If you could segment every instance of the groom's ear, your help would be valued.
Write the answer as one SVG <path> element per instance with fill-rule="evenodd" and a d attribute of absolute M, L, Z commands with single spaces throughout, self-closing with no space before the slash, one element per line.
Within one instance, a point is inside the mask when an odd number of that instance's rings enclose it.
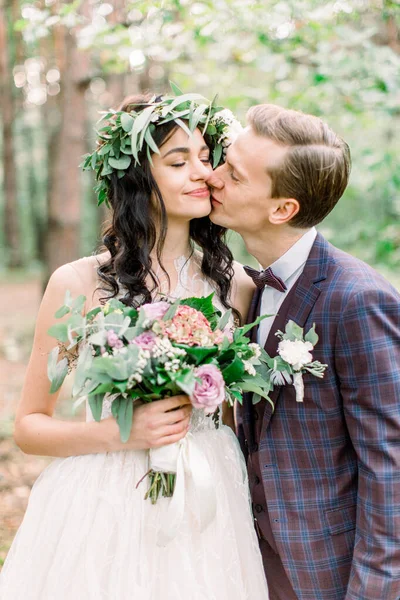
<path fill-rule="evenodd" d="M 300 204 L 296 199 L 292 198 L 278 198 L 273 200 L 273 204 L 271 208 L 272 209 L 269 216 L 269 220 L 272 225 L 282 225 L 289 222 L 291 220 L 297 215 L 300 209 Z"/>

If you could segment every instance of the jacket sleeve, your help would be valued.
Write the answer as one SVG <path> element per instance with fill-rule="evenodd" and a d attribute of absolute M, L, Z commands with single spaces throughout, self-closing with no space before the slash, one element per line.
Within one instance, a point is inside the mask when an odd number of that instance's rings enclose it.
<path fill-rule="evenodd" d="M 400 297 L 388 287 L 386 291 L 376 290 L 359 292 L 351 298 L 342 313 L 339 324 L 335 348 L 335 358 L 345 417 L 350 437 L 358 457 L 358 491 L 355 545 L 349 582 L 345 600 L 398 600 L 400 596 Z"/>

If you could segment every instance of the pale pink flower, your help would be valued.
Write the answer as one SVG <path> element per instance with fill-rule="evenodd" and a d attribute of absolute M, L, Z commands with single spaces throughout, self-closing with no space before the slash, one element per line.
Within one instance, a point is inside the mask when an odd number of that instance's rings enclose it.
<path fill-rule="evenodd" d="M 214 365 L 210 364 L 206 364 L 195 369 L 195 376 L 201 379 L 201 383 L 197 382 L 194 390 L 190 398 L 192 403 L 195 408 L 204 408 L 206 413 L 213 413 L 216 409 L 225 399 L 225 383 L 221 371 Z"/>
<path fill-rule="evenodd" d="M 158 320 L 163 318 L 165 314 L 171 306 L 168 302 L 162 301 L 158 302 L 145 304 L 139 310 L 144 310 L 146 317 L 152 321 Z"/>
<path fill-rule="evenodd" d="M 209 323 L 205 316 L 199 311 L 186 305 L 178 306 L 177 311 L 172 319 L 162 323 L 162 332 L 171 340 L 177 343 L 189 345 L 206 346 L 210 346 L 214 345 L 214 337 Z"/>
<path fill-rule="evenodd" d="M 135 344 L 144 350 L 148 350 L 150 351 L 154 348 L 157 337 L 154 333 L 150 331 L 146 331 L 135 338 L 130 342 L 134 344 Z"/>
<path fill-rule="evenodd" d="M 118 341 L 120 341 L 118 335 L 113 331 L 115 330 L 110 329 L 107 333 L 107 342 L 110 347 L 114 347 L 116 346 Z"/>

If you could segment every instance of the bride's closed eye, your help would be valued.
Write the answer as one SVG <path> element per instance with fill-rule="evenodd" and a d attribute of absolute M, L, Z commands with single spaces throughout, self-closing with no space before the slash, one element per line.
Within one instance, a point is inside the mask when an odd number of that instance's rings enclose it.
<path fill-rule="evenodd" d="M 171 165 L 172 167 L 177 168 L 184 166 L 186 163 L 184 162 L 180 162 L 182 163 L 176 163 Z M 205 164 L 210 164 L 211 162 L 210 158 L 205 158 L 200 160 Z"/>

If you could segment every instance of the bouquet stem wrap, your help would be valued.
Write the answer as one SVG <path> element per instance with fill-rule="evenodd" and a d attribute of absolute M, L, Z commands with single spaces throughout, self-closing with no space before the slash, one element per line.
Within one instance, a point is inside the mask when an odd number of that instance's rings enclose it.
<path fill-rule="evenodd" d="M 297 372 L 293 374 L 293 384 L 295 389 L 296 395 L 296 401 L 299 402 L 303 402 L 304 398 L 304 386 L 303 377 L 301 372 Z"/>
<path fill-rule="evenodd" d="M 155 471 L 162 471 L 166 473 L 176 473 L 176 478 L 174 492 L 169 505 L 166 518 L 160 526 L 157 536 L 157 545 L 166 546 L 176 536 L 185 513 L 187 488 L 189 484 L 196 490 L 198 523 L 201 533 L 213 521 L 216 515 L 216 501 L 215 486 L 216 486 L 209 463 L 203 452 L 201 445 L 193 434 L 189 432 L 180 442 L 159 448 L 150 450 L 150 468 Z"/>

